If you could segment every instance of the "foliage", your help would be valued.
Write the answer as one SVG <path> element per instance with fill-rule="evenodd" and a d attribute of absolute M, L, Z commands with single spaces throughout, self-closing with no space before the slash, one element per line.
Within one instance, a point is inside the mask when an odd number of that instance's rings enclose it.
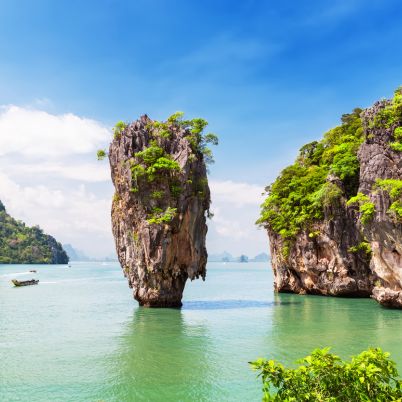
<path fill-rule="evenodd" d="M 122 121 L 118 121 L 114 127 L 113 130 L 115 139 L 119 139 L 124 130 L 128 127 L 128 124 Z"/>
<path fill-rule="evenodd" d="M 371 202 L 369 196 L 366 195 L 360 192 L 356 195 L 356 196 L 352 197 L 348 200 L 347 205 L 359 205 L 360 219 L 363 224 L 367 224 L 368 223 L 373 219 L 375 211 L 375 206 L 373 202 Z"/>
<path fill-rule="evenodd" d="M 267 197 L 261 207 L 261 214 L 257 224 L 266 225 L 286 239 L 291 239 L 302 229 L 306 229 L 313 222 L 323 218 L 324 208 L 342 197 L 342 191 L 336 184 L 327 182 L 327 177 L 331 174 L 336 175 L 343 183 L 347 197 L 356 194 L 358 185 L 359 164 L 357 158 L 357 151 L 363 140 L 363 130 L 360 117 L 361 109 L 355 109 L 352 114 L 342 115 L 342 124 L 326 133 L 321 141 L 315 141 L 305 145 L 300 149 L 299 156 L 294 164 L 284 169 L 274 183 L 266 188 Z"/>
<path fill-rule="evenodd" d="M 350 247 L 349 247 L 348 251 L 352 253 L 357 253 L 362 252 L 368 256 L 371 256 L 372 252 L 372 250 L 370 245 L 367 241 L 363 241 L 358 244 L 358 245 Z"/>
<path fill-rule="evenodd" d="M 398 219 L 402 219 L 402 180 L 396 179 L 377 179 L 376 182 L 375 187 L 383 190 L 387 192 L 393 202 L 392 203 L 388 211 Z"/>
<path fill-rule="evenodd" d="M 396 179 L 377 179 L 376 182 L 375 187 L 383 190 L 389 193 L 390 196 L 392 200 L 399 199 L 402 195 L 402 180 Z"/>
<path fill-rule="evenodd" d="M 0 264 L 8 263 L 19 264 L 29 264 L 33 263 L 38 264 L 63 263 L 68 263 L 68 257 L 61 245 L 52 237 L 44 233 L 38 226 L 28 227 L 23 222 L 13 219 L 6 211 L 0 201 Z"/>
<path fill-rule="evenodd" d="M 390 143 L 390 147 L 395 151 L 400 152 L 402 152 L 402 127 L 398 126 L 400 127 L 395 128 L 393 135 L 395 140 L 395 141 Z"/>
<path fill-rule="evenodd" d="M 154 208 L 152 214 L 149 215 L 147 221 L 150 224 L 155 224 L 168 223 L 172 221 L 176 214 L 177 210 L 177 208 L 168 207 L 165 211 L 159 208 Z"/>
<path fill-rule="evenodd" d="M 389 359 L 389 355 L 378 348 L 371 348 L 353 357 L 348 361 L 343 361 L 337 356 L 329 352 L 329 348 L 314 350 L 311 355 L 306 357 L 299 361 L 299 366 L 295 368 L 286 368 L 280 363 L 274 360 L 259 359 L 251 363 L 252 368 L 258 371 L 263 383 L 264 401 L 274 401 L 297 402 L 301 401 L 316 402 L 384 401 L 401 401 L 402 395 L 402 381 L 397 379 L 398 375 L 395 363 Z"/>
<path fill-rule="evenodd" d="M 210 164 L 214 162 L 212 151 L 207 144 L 218 145 L 218 137 L 212 133 L 205 134 L 204 131 L 208 123 L 205 119 L 200 118 L 196 118 L 189 120 L 184 120 L 184 112 L 176 112 L 168 118 L 166 122 L 159 121 L 155 121 L 150 124 L 148 128 L 151 130 L 153 135 L 158 137 L 169 138 L 173 135 L 174 128 L 177 127 L 185 129 L 188 131 L 187 138 L 191 146 L 194 153 L 197 154 L 202 155 L 206 164 Z"/>
<path fill-rule="evenodd" d="M 394 96 L 392 100 L 382 109 L 377 113 L 371 125 L 372 127 L 385 128 L 390 128 L 398 124 L 399 126 L 402 122 L 402 87 L 394 91 Z"/>
<path fill-rule="evenodd" d="M 400 142 L 398 142 L 394 141 L 396 142 L 391 142 L 390 145 L 391 149 L 398 152 L 402 152 L 402 143 Z"/>
<path fill-rule="evenodd" d="M 159 146 L 155 140 L 150 142 L 150 146 L 141 151 L 137 152 L 131 162 L 131 168 L 133 183 L 133 187 L 136 188 L 139 178 L 145 176 L 150 183 L 164 174 L 173 175 L 177 172 L 180 172 L 180 165 L 175 161 Z"/>
<path fill-rule="evenodd" d="M 106 156 L 107 155 L 105 150 L 103 149 L 101 149 L 97 151 L 97 158 L 99 161 L 103 160 Z"/>
<path fill-rule="evenodd" d="M 156 190 L 151 193 L 151 198 L 156 199 L 160 199 L 162 198 L 164 194 L 163 191 Z"/>

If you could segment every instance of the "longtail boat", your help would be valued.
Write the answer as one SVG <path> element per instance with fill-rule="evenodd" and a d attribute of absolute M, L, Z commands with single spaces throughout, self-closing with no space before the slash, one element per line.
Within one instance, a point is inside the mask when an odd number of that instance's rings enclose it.
<path fill-rule="evenodd" d="M 13 279 L 12 282 L 14 285 L 14 286 L 18 287 L 22 286 L 37 285 L 39 282 L 39 280 L 32 279 L 32 280 L 19 281 L 15 279 Z"/>

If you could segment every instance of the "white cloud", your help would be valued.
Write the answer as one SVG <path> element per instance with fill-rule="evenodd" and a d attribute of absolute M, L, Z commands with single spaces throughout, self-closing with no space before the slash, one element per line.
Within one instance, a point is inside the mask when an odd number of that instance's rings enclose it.
<path fill-rule="evenodd" d="M 86 249 L 91 248 L 90 242 L 93 235 L 102 236 L 111 244 L 110 204 L 111 203 L 110 194 L 106 194 L 105 198 L 99 198 L 89 191 L 81 184 L 67 191 L 42 185 L 23 186 L 16 183 L 4 173 L 0 172 L 0 197 L 9 213 L 17 219 L 21 219 L 29 225 L 39 224 L 46 232 L 56 237 L 59 241 L 76 243 L 78 238 L 86 244 L 89 239 Z"/>
<path fill-rule="evenodd" d="M 209 183 L 214 204 L 222 202 L 236 205 L 237 206 L 256 205 L 260 205 L 264 198 L 262 195 L 264 188 L 258 185 L 241 182 L 236 182 L 228 180 L 226 181 L 212 181 Z"/>
<path fill-rule="evenodd" d="M 208 248 L 211 253 L 221 252 L 225 249 L 235 255 L 239 255 L 246 252 L 250 253 L 254 255 L 267 249 L 267 241 L 266 233 L 258 229 L 255 223 L 259 214 L 259 207 L 265 197 L 262 194 L 263 186 L 243 182 L 211 180 L 209 184 L 211 189 L 213 219 L 208 224 L 210 228 L 208 235 Z"/>
<path fill-rule="evenodd" d="M 92 255 L 103 256 L 114 251 L 110 220 L 110 207 L 112 192 L 108 162 L 96 162 L 95 150 L 107 142 L 111 135 L 108 129 L 98 122 L 71 114 L 55 115 L 39 110 L 15 106 L 0 107 L 0 198 L 11 215 L 31 225 L 37 224 L 61 242 L 68 242 Z"/>
<path fill-rule="evenodd" d="M 0 155 L 5 155 L 11 153 L 40 157 L 55 158 L 72 154 L 81 154 L 91 152 L 106 141 L 110 137 L 110 133 L 108 129 L 99 123 L 93 120 L 80 117 L 70 113 L 61 115 L 55 115 L 43 111 L 15 106 L 6 106 L 1 108 L 0 117 Z"/>
<path fill-rule="evenodd" d="M 101 182 L 110 181 L 110 170 L 107 162 L 99 163 L 100 162 L 88 163 L 89 162 L 78 163 L 70 161 L 62 161 L 58 163 L 38 162 L 40 163 L 26 163 L 22 162 L 18 164 L 10 163 L 8 161 L 3 163 L 0 162 L 0 167 L 6 168 L 15 175 L 37 174 L 55 177 L 88 182 Z M 94 155 L 90 156 L 95 159 Z"/>

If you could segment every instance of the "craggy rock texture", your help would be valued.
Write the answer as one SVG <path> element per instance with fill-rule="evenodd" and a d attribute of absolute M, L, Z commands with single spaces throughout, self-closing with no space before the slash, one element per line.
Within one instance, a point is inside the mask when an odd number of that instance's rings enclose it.
<path fill-rule="evenodd" d="M 391 201 L 389 194 L 385 191 L 381 190 L 372 191 L 376 179 L 402 179 L 402 152 L 392 150 L 388 145 L 393 139 L 394 130 L 401 124 L 396 123 L 387 127 L 373 127 L 374 118 L 389 102 L 381 101 L 362 113 L 363 124 L 368 137 L 360 148 L 358 155 L 360 166 L 360 176 L 359 191 L 369 195 L 371 200 L 375 205 L 376 212 L 372 221 L 365 225 L 360 225 L 363 232 L 371 244 L 372 254 L 370 265 L 371 269 L 380 278 L 374 283 L 377 285 L 373 292 L 373 298 L 385 306 L 402 308 L 402 226 L 401 221 L 392 216 L 389 212 Z"/>
<path fill-rule="evenodd" d="M 391 101 L 384 100 L 363 111 L 361 116 L 365 138 L 358 151 L 357 157 L 360 165 L 358 191 L 369 197 L 369 201 L 375 204 L 375 211 L 372 219 L 362 224 L 358 205 L 348 205 L 344 196 L 330 206 L 324 207 L 324 218 L 306 230 L 300 232 L 292 242 L 288 243 L 278 234 L 268 227 L 269 236 L 276 291 L 283 292 L 306 293 L 339 296 L 370 296 L 386 307 L 402 308 L 402 228 L 401 219 L 389 212 L 392 201 L 388 192 L 376 187 L 376 179 L 402 179 L 402 152 L 392 150 L 390 144 L 395 138 L 394 134 L 395 128 L 401 126 L 401 119 L 391 124 L 375 124 L 375 118 L 381 110 L 390 105 Z M 372 252 L 367 254 L 363 251 L 350 252 L 350 248 L 364 241 L 368 242 Z M 327 180 L 336 182 L 336 177 L 329 176 Z M 342 181 L 337 184 L 342 189 Z"/>
<path fill-rule="evenodd" d="M 275 290 L 279 292 L 292 292 L 302 294 L 319 294 L 337 296 L 370 296 L 372 288 L 372 276 L 365 252 L 351 253 L 347 250 L 362 241 L 362 236 L 357 228 L 355 211 L 351 208 L 346 206 L 346 199 L 342 197 L 339 201 L 330 206 L 325 207 L 324 212 L 325 217 L 323 221 L 315 224 L 310 230 L 303 231 L 297 235 L 296 240 L 290 244 L 288 257 L 284 257 L 283 252 L 286 245 L 283 239 L 272 230 L 268 230 L 271 251 Z M 336 181 L 339 187 L 343 185 L 333 177 L 329 177 L 328 181 Z"/>
<path fill-rule="evenodd" d="M 155 135 L 150 128 L 153 122 L 145 115 L 124 129 L 111 143 L 109 153 L 112 179 L 115 187 L 115 194 L 112 207 L 112 226 L 119 260 L 135 298 L 141 305 L 151 307 L 180 307 L 183 290 L 187 279 L 205 278 L 207 255 L 205 244 L 207 228 L 205 215 L 210 205 L 210 193 L 207 181 L 206 168 L 202 153 L 193 150 L 188 140 L 189 131 L 177 124 L 172 124 L 169 129 L 171 133 L 170 138 Z M 135 179 L 132 172 L 135 154 L 148 148 L 152 140 L 156 141 L 169 157 L 180 165 L 180 172 L 160 171 L 153 180 L 148 180 L 145 176 Z M 168 207 L 177 209 L 171 221 L 156 223 L 148 222 L 155 208 L 165 211 Z"/>

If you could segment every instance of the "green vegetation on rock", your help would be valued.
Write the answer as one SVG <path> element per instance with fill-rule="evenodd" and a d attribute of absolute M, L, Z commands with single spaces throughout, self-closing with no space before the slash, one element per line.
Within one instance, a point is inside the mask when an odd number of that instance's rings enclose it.
<path fill-rule="evenodd" d="M 113 128 L 114 138 L 117 139 L 121 137 L 122 133 L 128 126 L 128 124 L 122 121 L 118 121 Z"/>
<path fill-rule="evenodd" d="M 208 124 L 207 120 L 200 118 L 196 118 L 189 120 L 184 120 L 184 112 L 179 111 L 171 115 L 165 122 L 161 121 L 152 121 L 148 126 L 148 128 L 154 137 L 170 138 L 174 134 L 175 128 L 180 128 L 188 130 L 188 134 L 186 137 L 190 144 L 194 153 L 197 154 L 202 154 L 206 164 L 210 164 L 214 162 L 212 151 L 208 146 L 209 144 L 218 145 L 218 137 L 212 133 L 203 133 Z"/>
<path fill-rule="evenodd" d="M 388 211 L 392 215 L 398 220 L 402 219 L 402 180 L 396 179 L 377 179 L 375 186 L 377 188 L 387 192 L 391 199 L 392 203 Z"/>
<path fill-rule="evenodd" d="M 133 159 L 131 161 L 131 169 L 133 181 L 133 186 L 134 188 L 138 186 L 138 179 L 145 176 L 150 183 L 157 178 L 163 175 L 170 175 L 172 176 L 176 173 L 180 172 L 180 165 L 175 161 L 157 144 L 156 140 L 152 140 L 149 147 L 133 155 Z"/>
<path fill-rule="evenodd" d="M 182 182 L 183 173 L 179 163 L 170 153 L 169 143 L 178 135 L 183 139 L 187 140 L 190 147 L 190 154 L 187 159 L 191 162 L 202 161 L 208 165 L 214 161 L 209 145 L 218 145 L 218 137 L 214 134 L 204 132 L 208 124 L 206 120 L 199 118 L 184 120 L 184 112 L 176 112 L 165 121 L 148 120 L 144 128 L 147 132 L 145 144 L 141 150 L 132 154 L 130 159 L 126 161 L 131 171 L 131 184 L 130 193 L 135 194 L 140 193 L 140 188 L 145 188 L 151 201 L 147 219 L 149 224 L 161 224 L 171 222 L 176 214 L 178 200 L 183 191 L 184 184 Z M 207 179 L 193 180 L 192 162 L 189 167 L 191 176 L 185 183 L 190 184 L 194 195 L 201 198 L 206 197 L 208 193 L 206 189 L 208 185 Z M 114 139 L 120 141 L 125 131 L 131 129 L 127 123 L 120 121 L 114 127 Z M 103 149 L 97 151 L 97 159 L 101 160 L 108 154 Z M 208 217 L 212 215 L 208 210 Z"/>
<path fill-rule="evenodd" d="M 384 128 L 389 128 L 393 127 L 402 123 L 402 86 L 394 92 L 394 96 L 384 108 L 377 113 L 374 119 L 371 123 L 371 127 Z"/>
<path fill-rule="evenodd" d="M 152 214 L 147 218 L 148 223 L 152 224 L 156 224 L 169 223 L 174 218 L 176 214 L 177 208 L 173 208 L 169 207 L 164 211 L 159 208 L 154 208 Z"/>
<path fill-rule="evenodd" d="M 107 155 L 105 150 L 103 149 L 101 149 L 97 151 L 97 158 L 99 161 L 103 160 L 106 156 Z"/>
<path fill-rule="evenodd" d="M 300 366 L 293 368 L 287 368 L 275 360 L 260 359 L 251 363 L 252 368 L 258 371 L 263 383 L 263 401 L 297 402 L 299 401 L 324 402 L 376 401 L 381 402 L 402 400 L 402 382 L 398 377 L 398 372 L 395 363 L 389 359 L 389 353 L 385 353 L 379 348 L 371 348 L 353 357 L 348 361 L 343 361 L 337 356 L 329 352 L 329 348 L 314 350 L 311 355 L 304 358 L 298 362 Z"/>
<path fill-rule="evenodd" d="M 363 252 L 366 256 L 370 257 L 372 253 L 372 250 L 370 245 L 367 241 L 363 241 L 358 244 L 358 245 L 350 247 L 348 250 L 349 252 L 356 253 Z"/>
<path fill-rule="evenodd" d="M 299 156 L 294 164 L 284 169 L 274 183 L 266 188 L 267 197 L 262 206 L 260 218 L 257 223 L 268 227 L 286 239 L 294 238 L 303 229 L 307 229 L 313 222 L 323 218 L 324 207 L 332 204 L 343 195 L 349 198 L 357 193 L 359 169 L 357 154 L 360 145 L 364 140 L 362 124 L 360 116 L 362 109 L 355 109 L 352 114 L 342 115 L 342 124 L 326 133 L 321 141 L 317 141 L 304 145 L 300 150 Z M 341 180 L 344 192 L 336 183 L 327 181 L 330 174 Z"/>
<path fill-rule="evenodd" d="M 374 203 L 370 201 L 370 197 L 360 192 L 356 195 L 357 196 L 352 197 L 348 200 L 347 205 L 359 205 L 360 219 L 363 224 L 366 224 L 372 220 L 375 212 L 375 207 Z"/>
<path fill-rule="evenodd" d="M 0 200 L 0 263 L 3 264 L 63 264 L 68 263 L 68 257 L 63 249 L 61 244 L 56 241 L 53 237 L 46 234 L 37 226 L 28 227 L 22 222 L 16 220 L 9 215 Z"/>

